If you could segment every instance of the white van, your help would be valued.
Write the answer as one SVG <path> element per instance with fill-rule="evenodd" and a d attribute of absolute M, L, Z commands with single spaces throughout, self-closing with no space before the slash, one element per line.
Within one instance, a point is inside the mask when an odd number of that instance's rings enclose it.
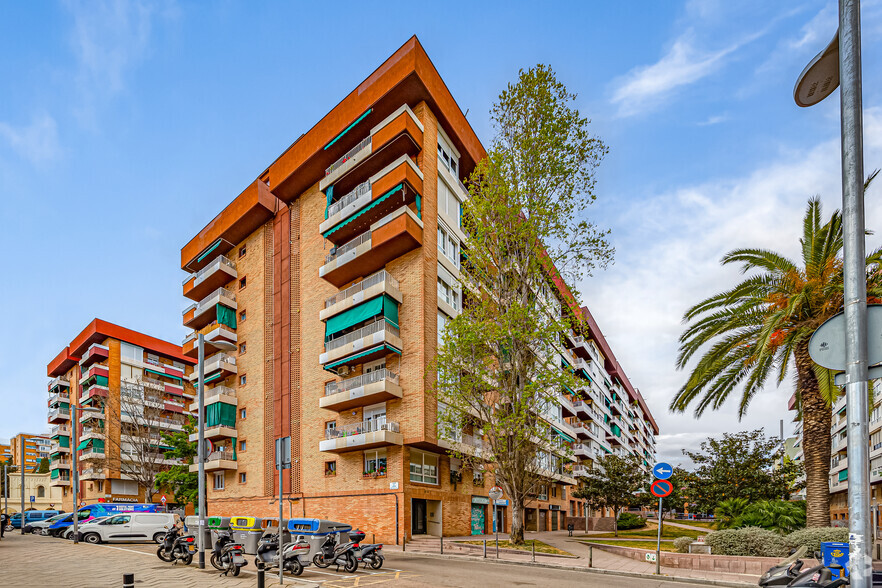
<path fill-rule="evenodd" d="M 152 541 L 156 543 L 161 543 L 165 536 L 167 530 L 177 523 L 180 519 L 179 515 L 167 513 L 148 513 L 130 512 L 111 516 L 97 523 L 87 523 L 80 526 L 79 531 L 83 541 L 94 544 L 104 542 L 139 542 Z"/>

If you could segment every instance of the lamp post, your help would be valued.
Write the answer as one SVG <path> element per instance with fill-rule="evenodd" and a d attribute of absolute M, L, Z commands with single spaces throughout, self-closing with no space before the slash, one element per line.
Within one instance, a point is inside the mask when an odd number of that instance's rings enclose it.
<path fill-rule="evenodd" d="M 72 400 L 70 406 L 72 425 L 72 440 L 73 452 L 72 469 L 73 501 L 73 540 L 74 544 L 78 544 L 78 512 L 79 498 L 78 487 L 79 483 L 78 466 L 78 422 L 77 411 L 97 413 L 101 413 L 102 410 L 90 407 L 77 407 Z M 22 493 L 22 503 L 24 503 L 24 496 Z M 22 533 L 24 529 L 22 525 Z"/>
<path fill-rule="evenodd" d="M 794 90 L 794 99 L 799 106 L 811 106 L 826 98 L 841 83 L 840 97 L 843 221 L 845 349 L 845 369 L 849 471 L 848 503 L 849 509 L 850 552 L 849 556 L 850 584 L 856 588 L 868 588 L 872 585 L 869 478 L 868 379 L 868 356 L 863 175 L 862 131 L 862 94 L 860 34 L 860 0 L 839 0 L 839 30 L 831 43 L 809 63 L 800 76 Z"/>

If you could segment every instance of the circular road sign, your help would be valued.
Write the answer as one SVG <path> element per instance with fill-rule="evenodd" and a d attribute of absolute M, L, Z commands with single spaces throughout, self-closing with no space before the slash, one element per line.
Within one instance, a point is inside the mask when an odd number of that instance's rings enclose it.
<path fill-rule="evenodd" d="M 503 494 L 503 490 L 498 486 L 493 486 L 490 490 L 488 494 L 489 498 L 493 500 L 497 500 L 502 498 Z"/>
<path fill-rule="evenodd" d="M 653 467 L 652 472 L 656 479 L 664 480 L 669 479 L 673 473 L 673 469 L 669 463 L 663 462 L 659 462 Z"/>
<path fill-rule="evenodd" d="M 650 488 L 650 492 L 657 497 L 662 498 L 667 496 L 671 494 L 673 490 L 673 487 L 672 483 L 666 480 L 655 480 L 652 484 Z"/>
<path fill-rule="evenodd" d="M 840 312 L 826 321 L 814 332 L 809 341 L 809 353 L 813 361 L 825 368 L 837 371 L 845 371 L 845 340 L 847 328 L 844 313 Z M 868 365 L 874 365 L 882 363 L 882 305 L 875 304 L 867 306 Z"/>

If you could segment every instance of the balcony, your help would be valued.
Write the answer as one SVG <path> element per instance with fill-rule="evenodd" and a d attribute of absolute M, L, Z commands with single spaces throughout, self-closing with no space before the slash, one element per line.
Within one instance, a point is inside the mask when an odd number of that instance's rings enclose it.
<path fill-rule="evenodd" d="M 71 483 L 70 475 L 69 472 L 64 472 L 68 475 L 60 475 L 61 470 L 54 470 L 51 474 L 50 481 L 50 485 L 53 486 L 69 487 Z"/>
<path fill-rule="evenodd" d="M 384 318 L 376 321 L 340 337 L 326 342 L 326 351 L 320 355 L 319 362 L 324 365 L 324 369 L 336 373 L 348 372 L 349 366 L 384 357 L 391 352 L 400 353 L 403 347 L 398 327 Z M 345 370 L 341 369 L 345 365 Z"/>
<path fill-rule="evenodd" d="M 328 218 L 320 224 L 320 230 L 323 236 L 336 244 L 346 242 L 367 229 L 375 222 L 403 205 L 419 203 L 423 188 L 423 174 L 410 157 L 403 155 L 356 187 L 327 208 Z"/>
<path fill-rule="evenodd" d="M 326 430 L 326 439 L 321 441 L 319 450 L 325 452 L 332 452 L 339 453 L 395 445 L 403 445 L 403 436 L 399 431 L 399 426 L 397 422 L 381 419 L 376 421 L 370 420 L 344 426 L 336 429 Z"/>
<path fill-rule="evenodd" d="M 484 459 L 491 459 L 492 455 L 492 450 L 489 443 L 485 442 L 482 437 L 466 434 L 458 434 L 450 437 L 442 436 L 439 435 L 438 444 L 442 447 L 463 454 Z"/>
<path fill-rule="evenodd" d="M 406 104 L 399 108 L 383 121 L 374 127 L 371 132 L 328 167 L 325 172 L 325 177 L 320 181 L 319 189 L 324 192 L 331 186 L 339 195 L 348 193 L 362 180 L 375 174 L 387 166 L 391 162 L 402 155 L 415 155 L 420 151 L 423 141 L 423 126 Z"/>
<path fill-rule="evenodd" d="M 206 384 L 212 382 L 219 382 L 230 376 L 237 373 L 236 358 L 226 353 L 218 353 L 206 359 L 204 371 L 205 377 L 204 381 Z M 194 384 L 198 383 L 198 370 L 192 373 L 188 378 Z"/>
<path fill-rule="evenodd" d="M 365 276 L 384 268 L 387 263 L 422 245 L 423 223 L 413 211 L 405 205 L 394 212 L 372 224 L 369 230 L 341 246 L 333 248 L 331 254 L 326 256 L 326 263 L 320 267 L 319 276 L 339 288 L 359 277 Z"/>
<path fill-rule="evenodd" d="M 65 424 L 63 425 L 56 425 L 50 428 L 50 437 L 54 439 L 54 438 L 59 437 L 70 437 L 71 432 L 70 429 L 70 425 Z"/>
<path fill-rule="evenodd" d="M 107 398 L 109 394 L 109 387 L 95 384 L 88 387 L 80 396 L 79 400 L 81 404 L 90 402 L 96 398 Z"/>
<path fill-rule="evenodd" d="M 103 447 L 98 447 L 90 446 L 80 452 L 80 460 L 100 459 L 101 460 L 106 459 L 106 455 Z"/>
<path fill-rule="evenodd" d="M 60 407 L 49 411 L 48 418 L 48 423 L 52 424 L 59 423 L 70 420 L 70 408 L 65 408 Z"/>
<path fill-rule="evenodd" d="M 106 479 L 106 475 L 103 469 L 99 468 L 88 468 L 84 469 L 80 475 L 80 480 L 102 480 Z"/>
<path fill-rule="evenodd" d="M 106 385 L 109 374 L 109 369 L 107 365 L 101 364 L 95 364 L 83 373 L 83 375 L 79 381 L 79 385 L 84 385 L 91 380 L 98 378 L 104 378 L 104 384 Z"/>
<path fill-rule="evenodd" d="M 218 288 L 198 303 L 190 306 L 183 311 L 183 326 L 196 330 L 203 328 L 213 322 L 218 322 L 222 323 L 235 321 L 235 312 L 230 311 L 237 309 L 236 297 L 233 292 L 225 288 Z M 227 310 L 218 310 L 220 305 Z M 219 313 L 223 315 L 219 317 Z M 225 316 L 230 314 L 233 316 Z"/>
<path fill-rule="evenodd" d="M 101 427 L 88 427 L 84 426 L 82 429 L 82 432 L 79 436 L 79 442 L 81 443 L 87 440 L 105 440 L 104 429 Z"/>
<path fill-rule="evenodd" d="M 69 445 L 64 446 L 59 443 L 53 442 L 50 448 L 50 454 L 70 454 L 71 451 Z"/>
<path fill-rule="evenodd" d="M 384 270 L 380 270 L 354 285 L 326 299 L 324 308 L 320 312 L 319 319 L 324 321 L 365 301 L 386 294 L 400 303 L 402 298 L 398 280 Z"/>
<path fill-rule="evenodd" d="M 70 388 L 70 383 L 66 380 L 59 377 L 50 380 L 48 385 L 48 389 L 50 393 L 57 393 L 61 391 L 61 389 Z"/>
<path fill-rule="evenodd" d="M 105 421 L 105 416 L 103 412 L 84 411 L 80 411 L 79 422 L 82 423 L 86 423 L 92 421 L 96 423 Z"/>
<path fill-rule="evenodd" d="M 585 459 L 593 459 L 592 453 L 590 448 L 588 444 L 577 443 L 573 445 L 574 456 L 578 458 Z"/>
<path fill-rule="evenodd" d="M 48 402 L 48 406 L 51 408 L 61 403 L 70 404 L 70 397 L 69 392 L 65 391 L 57 393 L 50 394 Z"/>
<path fill-rule="evenodd" d="M 402 397 L 402 390 L 399 384 L 399 375 L 384 368 L 369 373 L 339 381 L 330 382 L 325 385 L 325 396 L 320 399 L 320 407 L 338 412 L 356 407 L 365 406 L 393 399 Z"/>
<path fill-rule="evenodd" d="M 232 426 L 222 424 L 206 425 L 205 436 L 206 439 L 218 439 L 237 438 L 238 434 L 237 430 Z M 192 442 L 198 441 L 198 432 L 192 434 L 187 438 Z"/>
<path fill-rule="evenodd" d="M 231 328 L 224 324 L 214 323 L 200 330 L 204 336 L 204 352 L 207 357 L 223 349 L 215 343 L 229 343 L 233 344 L 237 343 L 237 335 Z M 198 332 L 192 332 L 183 339 L 182 348 L 184 355 L 194 358 L 198 358 Z"/>
<path fill-rule="evenodd" d="M 225 386 L 217 386 L 205 390 L 204 404 L 207 406 L 218 402 L 222 402 L 233 406 L 237 406 L 237 398 L 235 389 Z M 189 410 L 195 414 L 198 414 L 198 400 L 190 404 Z"/>
<path fill-rule="evenodd" d="M 72 463 L 69 457 L 66 459 L 51 459 L 49 463 L 51 469 L 63 469 L 70 470 Z"/>
<path fill-rule="evenodd" d="M 577 400 L 573 401 L 573 405 L 575 412 L 576 417 L 584 420 L 585 419 L 597 418 L 596 414 L 583 400 Z"/>
<path fill-rule="evenodd" d="M 210 452 L 205 462 L 205 471 L 228 470 L 237 470 L 237 462 L 236 457 L 233 451 L 223 450 Z M 189 472 L 199 472 L 199 461 L 189 466 Z"/>
<path fill-rule="evenodd" d="M 878 417 L 871 421 L 869 425 L 869 433 L 871 434 L 877 431 L 882 428 L 882 417 Z"/>
<path fill-rule="evenodd" d="M 573 431 L 578 439 L 585 440 L 591 440 L 591 435 L 588 429 L 583 425 L 579 423 L 569 425 Z"/>
<path fill-rule="evenodd" d="M 562 417 L 572 417 L 576 415 L 574 405 L 574 401 L 572 401 L 563 394 L 558 394 L 558 400 L 561 406 L 562 412 Z"/>
<path fill-rule="evenodd" d="M 109 347 L 94 342 L 86 351 L 79 363 L 81 370 L 87 368 L 97 361 L 103 361 L 109 359 Z"/>
<path fill-rule="evenodd" d="M 235 263 L 221 254 L 199 271 L 189 275 L 183 282 L 183 295 L 192 300 L 199 300 L 238 277 Z"/>
<path fill-rule="evenodd" d="M 573 476 L 580 477 L 578 476 L 586 477 L 590 475 L 591 468 L 587 466 L 579 465 L 574 465 L 572 471 Z"/>

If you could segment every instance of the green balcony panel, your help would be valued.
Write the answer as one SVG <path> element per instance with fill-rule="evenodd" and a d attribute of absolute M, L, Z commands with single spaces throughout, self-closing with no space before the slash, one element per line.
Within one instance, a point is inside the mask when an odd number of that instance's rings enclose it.
<path fill-rule="evenodd" d="M 206 408 L 206 428 L 220 426 L 235 427 L 236 421 L 236 406 L 220 402 L 209 404 Z"/>
<path fill-rule="evenodd" d="M 367 320 L 381 315 L 397 327 L 399 320 L 399 311 L 398 302 L 384 293 L 383 295 L 364 302 L 340 314 L 330 318 L 326 324 L 326 340 L 333 335 Z"/>

